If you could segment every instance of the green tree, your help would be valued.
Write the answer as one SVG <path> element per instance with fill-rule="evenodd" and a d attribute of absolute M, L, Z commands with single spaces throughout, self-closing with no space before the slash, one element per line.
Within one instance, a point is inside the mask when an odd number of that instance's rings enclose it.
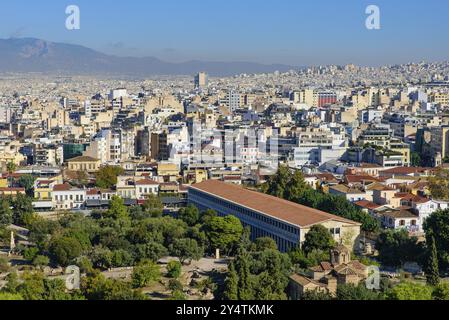
<path fill-rule="evenodd" d="M 380 253 L 378 258 L 381 263 L 385 265 L 397 267 L 402 267 L 405 262 L 415 261 L 421 264 L 422 260 L 422 257 L 425 252 L 424 248 L 418 244 L 418 239 L 415 237 L 410 237 L 406 230 L 395 231 L 393 230 L 388 230 L 381 232 L 376 241 L 376 247 Z"/>
<path fill-rule="evenodd" d="M 0 228 L 2 228 L 10 225 L 13 221 L 13 212 L 11 208 L 11 205 L 8 199 L 2 197 L 1 199 L 0 197 Z"/>
<path fill-rule="evenodd" d="M 106 189 L 110 189 L 111 188 L 115 185 L 117 184 L 118 178 L 119 175 L 123 174 L 124 170 L 120 167 L 116 166 L 105 166 L 101 168 L 100 169 L 96 175 L 96 186 L 100 188 Z"/>
<path fill-rule="evenodd" d="M 238 293 L 239 289 L 238 287 L 239 283 L 239 279 L 233 262 L 229 263 L 229 268 L 227 277 L 225 281 L 225 286 L 223 296 L 225 301 L 226 300 L 238 300 Z"/>
<path fill-rule="evenodd" d="M 287 298 L 285 292 L 289 282 L 289 278 L 292 269 L 291 261 L 287 254 L 280 253 L 278 250 L 272 250 L 268 249 L 263 251 L 252 253 L 250 273 L 255 276 L 253 278 L 254 298 L 257 300 L 284 300 Z"/>
<path fill-rule="evenodd" d="M 0 273 L 7 272 L 8 272 L 10 268 L 8 260 L 4 257 L 0 256 Z"/>
<path fill-rule="evenodd" d="M 179 291 L 181 292 L 183 291 L 183 287 L 182 283 L 178 280 L 174 279 L 170 279 L 168 284 L 168 288 L 173 292 Z"/>
<path fill-rule="evenodd" d="M 49 252 L 54 261 L 60 265 L 65 267 L 72 263 L 75 258 L 81 256 L 82 252 L 82 247 L 78 240 L 73 238 L 67 237 L 56 237 L 51 240 L 49 248 Z"/>
<path fill-rule="evenodd" d="M 419 301 L 428 300 L 432 300 L 432 289 L 431 287 L 409 282 L 402 282 L 391 289 L 387 293 L 387 298 L 391 300 L 421 300 Z"/>
<path fill-rule="evenodd" d="M 301 300 L 306 301 L 329 301 L 334 299 L 331 295 L 325 292 L 321 292 L 316 290 L 307 290 L 309 291 L 305 291 L 301 297 Z"/>
<path fill-rule="evenodd" d="M 432 294 L 434 300 L 449 300 L 449 282 L 445 282 L 440 284 L 434 289 L 433 294 L 433 296 Z"/>
<path fill-rule="evenodd" d="M 236 269 L 238 276 L 239 281 L 238 282 L 238 300 L 242 300 L 245 301 L 254 299 L 254 295 L 252 286 L 251 281 L 251 277 L 250 266 L 249 255 L 244 251 L 238 254 L 238 256 L 235 261 Z"/>
<path fill-rule="evenodd" d="M 10 174 L 14 173 L 16 171 L 17 167 L 15 163 L 11 161 L 11 163 L 10 161 L 7 165 L 7 172 Z"/>
<path fill-rule="evenodd" d="M 432 243 L 432 237 L 434 238 L 437 251 L 437 255 L 439 259 L 439 263 L 442 270 L 449 268 L 449 210 L 442 211 L 437 211 L 432 214 L 425 220 L 424 225 L 424 231 L 425 229 L 427 243 Z"/>
<path fill-rule="evenodd" d="M 39 254 L 39 249 L 36 247 L 27 247 L 23 252 L 23 256 L 26 260 L 31 261 Z"/>
<path fill-rule="evenodd" d="M 32 265 L 36 267 L 44 267 L 49 265 L 50 261 L 50 260 L 47 256 L 41 255 L 37 255 L 32 261 Z"/>
<path fill-rule="evenodd" d="M 198 245 L 197 241 L 193 239 L 183 238 L 185 239 L 179 239 L 175 240 L 173 244 L 170 246 L 170 250 L 173 255 L 179 258 L 181 264 L 184 264 L 187 260 L 189 263 L 193 260 L 197 260 L 201 259 L 204 255 L 204 249 Z"/>
<path fill-rule="evenodd" d="M 280 166 L 278 169 L 277 173 L 269 179 L 267 183 L 264 187 L 264 191 L 269 194 L 276 197 L 282 198 L 284 197 L 288 182 L 289 182 L 291 174 L 289 170 L 286 166 Z"/>
<path fill-rule="evenodd" d="M 422 164 L 422 160 L 420 154 L 416 152 L 412 152 L 411 155 L 411 165 L 414 167 L 420 167 Z"/>
<path fill-rule="evenodd" d="M 443 169 L 437 169 L 434 176 L 429 179 L 429 185 L 430 191 L 433 197 L 433 198 L 443 200 L 449 200 L 449 170 Z"/>
<path fill-rule="evenodd" d="M 32 203 L 32 199 L 26 195 L 18 194 L 15 198 L 12 204 L 14 210 L 14 214 L 13 216 L 15 224 L 22 226 L 26 226 L 30 225 L 35 218 L 34 212 L 34 208 Z"/>
<path fill-rule="evenodd" d="M 182 264 L 178 261 L 173 260 L 175 261 L 170 261 L 167 265 L 167 277 L 176 279 L 180 277 L 181 276 L 182 268 Z"/>
<path fill-rule="evenodd" d="M 200 218 L 200 214 L 198 208 L 193 205 L 190 205 L 186 208 L 181 208 L 178 213 L 178 217 L 185 222 L 186 222 L 187 225 L 192 226 L 196 225 L 198 222 Z"/>
<path fill-rule="evenodd" d="M 154 282 L 158 282 L 161 276 L 160 267 L 155 263 L 151 261 L 145 261 L 134 268 L 132 275 L 132 284 L 134 288 L 142 288 L 147 286 Z"/>
<path fill-rule="evenodd" d="M 110 301 L 119 300 L 146 300 L 145 296 L 138 290 L 132 290 L 132 284 L 130 283 L 119 280 L 107 279 L 100 273 L 94 273 L 87 276 L 88 277 L 83 277 L 81 283 L 81 291 L 85 297 L 89 300 L 106 300 Z"/>
<path fill-rule="evenodd" d="M 174 291 L 169 299 L 169 300 L 178 301 L 183 301 L 187 300 L 187 296 L 181 291 Z"/>
<path fill-rule="evenodd" d="M 217 212 L 211 209 L 209 209 L 201 213 L 200 222 L 205 225 L 209 224 L 212 219 L 216 217 L 217 217 Z"/>
<path fill-rule="evenodd" d="M 158 217 L 162 216 L 164 207 L 162 202 L 160 198 L 155 195 L 152 195 L 148 196 L 143 205 L 144 212 L 149 215 L 153 217 Z"/>
<path fill-rule="evenodd" d="M 296 201 L 299 199 L 306 189 L 310 188 L 309 187 L 305 181 L 304 178 L 303 174 L 298 170 L 296 170 L 294 174 L 290 178 L 286 185 L 284 196 L 285 199 L 291 201 Z"/>
<path fill-rule="evenodd" d="M 0 301 L 15 301 L 24 300 L 22 296 L 19 294 L 15 294 L 0 292 Z"/>
<path fill-rule="evenodd" d="M 129 218 L 129 213 L 127 208 L 124 203 L 124 201 L 121 197 L 117 196 L 113 196 L 111 199 L 109 209 L 104 214 L 105 217 L 114 219 L 116 220 L 125 219 L 125 220 Z"/>
<path fill-rule="evenodd" d="M 262 238 L 257 238 L 254 243 L 255 245 L 255 251 L 274 250 L 278 250 L 277 244 L 276 243 L 272 238 L 268 237 L 260 237 Z"/>
<path fill-rule="evenodd" d="M 362 301 L 365 300 L 383 300 L 382 295 L 374 291 L 367 289 L 365 285 L 363 284 L 356 286 L 349 284 L 341 284 L 343 285 L 338 285 L 337 290 L 337 300 L 347 301 L 350 300 Z"/>
<path fill-rule="evenodd" d="M 113 254 L 111 250 L 107 248 L 101 246 L 97 246 L 93 248 L 92 252 L 90 252 L 89 256 L 93 266 L 96 268 L 104 270 L 107 269 L 111 268 L 113 265 Z"/>
<path fill-rule="evenodd" d="M 12 271 L 6 276 L 5 281 L 6 279 L 6 284 L 2 291 L 4 291 L 8 293 L 16 294 L 18 292 L 18 288 L 20 284 L 19 279 L 19 277 L 16 271 Z"/>
<path fill-rule="evenodd" d="M 243 227 L 239 219 L 231 215 L 224 217 L 218 217 L 212 218 L 210 222 L 206 227 L 206 233 L 209 239 L 211 248 L 212 250 L 219 249 L 224 251 L 228 253 L 238 244 L 242 236 L 243 232 Z"/>
<path fill-rule="evenodd" d="M 306 235 L 303 247 L 303 250 L 308 253 L 314 250 L 329 250 L 335 246 L 335 242 L 331 234 L 327 228 L 321 225 L 314 225 Z"/>
<path fill-rule="evenodd" d="M 429 245 L 430 252 L 426 268 L 426 275 L 427 283 L 431 286 L 436 286 L 438 285 L 440 281 L 439 268 L 439 264 L 437 255 L 437 251 L 435 242 L 435 238 L 431 235 L 431 241 Z"/>
<path fill-rule="evenodd" d="M 23 175 L 19 178 L 18 182 L 19 186 L 25 188 L 27 196 L 33 198 L 34 198 L 34 185 L 36 178 L 32 175 L 26 174 L 28 175 Z"/>

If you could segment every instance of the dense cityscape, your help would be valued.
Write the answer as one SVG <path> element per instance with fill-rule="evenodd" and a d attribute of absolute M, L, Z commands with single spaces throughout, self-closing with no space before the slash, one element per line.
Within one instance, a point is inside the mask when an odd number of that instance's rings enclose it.
<path fill-rule="evenodd" d="M 0 225 L 2 238 L 0 296 L 6 299 L 132 299 L 318 300 L 447 299 L 448 285 L 444 280 L 447 270 L 447 234 L 449 211 L 448 175 L 449 161 L 449 63 L 421 63 L 375 68 L 354 66 L 323 66 L 266 74 L 245 74 L 222 78 L 207 75 L 154 77 L 146 80 L 75 76 L 4 74 L 0 80 L 0 118 L 1 134 Z M 78 270 L 80 281 L 67 290 L 68 268 Z M 370 268 L 378 271 L 377 287 L 366 288 Z"/>
<path fill-rule="evenodd" d="M 73 317 L 91 315 L 90 309 L 128 318 L 142 309 L 143 318 L 158 315 L 182 318 L 259 318 L 282 319 L 307 312 L 325 317 L 390 313 L 383 308 L 388 305 L 402 317 L 421 309 L 414 301 L 432 301 L 434 305 L 449 299 L 449 64 L 447 36 L 449 3 L 437 0 L 399 2 L 383 0 L 311 1 L 272 0 L 182 1 L 137 1 L 77 0 L 73 2 L 16 0 L 1 3 L 0 32 L 0 316 L 53 315 L 57 303 Z"/>

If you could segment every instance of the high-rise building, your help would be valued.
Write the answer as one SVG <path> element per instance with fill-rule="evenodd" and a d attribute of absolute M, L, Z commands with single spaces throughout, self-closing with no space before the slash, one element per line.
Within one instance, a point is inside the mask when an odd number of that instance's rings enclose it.
<path fill-rule="evenodd" d="M 208 77 L 207 73 L 203 72 L 201 72 L 196 75 L 194 80 L 196 89 L 202 89 L 207 88 L 208 84 Z"/>

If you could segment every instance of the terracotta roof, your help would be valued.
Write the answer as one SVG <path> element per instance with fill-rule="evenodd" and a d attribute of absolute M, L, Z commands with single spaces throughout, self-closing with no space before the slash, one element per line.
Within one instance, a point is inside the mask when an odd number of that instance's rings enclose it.
<path fill-rule="evenodd" d="M 345 178 L 348 183 L 360 183 L 373 181 L 375 182 L 379 181 L 378 179 L 372 176 L 368 175 L 346 175 Z"/>
<path fill-rule="evenodd" d="M 343 193 L 348 194 L 366 194 L 366 192 L 357 188 L 352 188 L 348 186 L 343 184 L 339 184 L 339 185 L 332 186 L 328 189 L 333 190 Z"/>
<path fill-rule="evenodd" d="M 307 278 L 303 276 L 299 275 L 295 273 L 296 274 L 291 275 L 290 278 L 290 279 L 299 284 L 303 286 L 303 287 L 309 285 L 309 284 L 313 284 L 320 287 L 325 287 L 325 285 L 319 282 L 312 279 Z"/>
<path fill-rule="evenodd" d="M 330 262 L 321 262 L 320 264 L 322 269 L 326 271 L 334 269 L 333 268 L 333 267 Z"/>
<path fill-rule="evenodd" d="M 362 200 L 360 201 L 354 203 L 354 204 L 360 207 L 370 209 L 376 209 L 382 206 L 367 200 Z"/>
<path fill-rule="evenodd" d="M 416 215 L 411 212 L 407 210 L 390 210 L 388 211 L 382 212 L 382 214 L 390 217 L 397 218 L 418 218 Z"/>
<path fill-rule="evenodd" d="M 86 194 L 89 195 L 97 195 L 101 194 L 101 191 L 97 189 L 91 189 L 87 191 Z"/>
<path fill-rule="evenodd" d="M 139 185 L 158 185 L 160 184 L 156 182 L 156 181 L 148 179 L 145 179 L 138 181 L 134 184 Z"/>
<path fill-rule="evenodd" d="M 300 227 L 306 227 L 332 220 L 352 225 L 360 225 L 359 223 L 315 209 L 258 192 L 248 190 L 236 185 L 230 184 L 215 180 L 210 180 L 191 186 L 191 188 L 205 192 L 213 196 L 227 200 L 249 208 L 266 215 Z"/>
<path fill-rule="evenodd" d="M 67 162 L 71 163 L 72 162 L 97 162 L 100 160 L 87 156 L 78 156 L 80 157 L 76 157 L 69 160 Z"/>
<path fill-rule="evenodd" d="M 53 191 L 70 191 L 71 187 L 69 184 L 58 184 L 60 185 L 56 185 L 53 187 Z"/>
<path fill-rule="evenodd" d="M 314 175 L 319 179 L 323 181 L 334 181 L 332 182 L 338 181 L 336 177 L 333 175 L 329 173 L 322 173 Z"/>
<path fill-rule="evenodd" d="M 0 192 L 25 192 L 25 188 L 11 188 L 8 187 L 4 188 L 0 188 Z"/>
<path fill-rule="evenodd" d="M 395 167 L 397 168 L 393 168 L 385 170 L 382 171 L 382 174 L 401 175 L 406 175 L 418 173 L 425 173 L 425 172 L 430 170 L 429 168 L 415 167 Z"/>
<path fill-rule="evenodd" d="M 394 196 L 397 198 L 411 202 L 418 203 L 425 203 L 430 201 L 430 199 L 424 197 L 418 196 L 412 194 L 406 193 L 399 193 Z"/>

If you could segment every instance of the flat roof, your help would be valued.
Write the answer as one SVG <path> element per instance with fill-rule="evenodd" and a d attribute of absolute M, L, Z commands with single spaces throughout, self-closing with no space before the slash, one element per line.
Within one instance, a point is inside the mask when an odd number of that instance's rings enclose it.
<path fill-rule="evenodd" d="M 318 210 L 262 193 L 245 189 L 237 185 L 229 184 L 216 180 L 209 180 L 191 186 L 190 188 L 195 189 L 251 209 L 260 213 L 288 223 L 294 225 L 301 227 L 306 227 L 321 223 L 328 221 L 336 221 L 347 224 L 354 225 L 361 225 L 361 224 L 335 215 Z"/>

